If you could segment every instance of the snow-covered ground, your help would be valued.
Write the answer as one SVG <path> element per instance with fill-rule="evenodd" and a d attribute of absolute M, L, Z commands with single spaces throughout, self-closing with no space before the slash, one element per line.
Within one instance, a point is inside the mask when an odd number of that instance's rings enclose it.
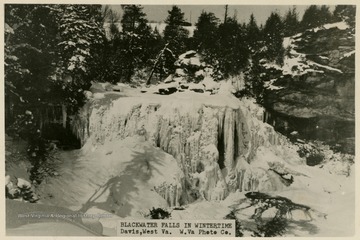
<path fill-rule="evenodd" d="M 142 219 L 153 206 L 167 208 L 171 211 L 172 219 L 222 219 L 232 210 L 240 207 L 249 188 L 241 184 L 242 191 L 231 191 L 226 198 L 207 200 L 200 198 L 194 202 L 187 202 L 184 210 L 171 210 L 171 206 L 179 205 L 184 195 L 183 183 L 184 177 L 184 169 L 175 158 L 158 147 L 151 138 L 158 119 L 168 119 L 171 125 L 180 116 L 194 116 L 193 120 L 185 118 L 179 120 L 197 123 L 196 117 L 202 107 L 240 109 L 244 116 L 243 126 L 248 126 L 251 133 L 251 145 L 246 156 L 249 161 L 241 160 L 235 161 L 237 171 L 244 171 L 244 177 L 254 180 L 251 187 L 253 191 L 261 190 L 272 195 L 285 197 L 298 204 L 302 204 L 311 208 L 310 217 L 301 211 L 295 210 L 289 218 L 289 227 L 284 236 L 350 236 L 354 233 L 355 199 L 354 165 L 349 176 L 342 175 L 341 162 L 330 162 L 326 165 L 311 167 L 306 165 L 296 152 L 298 148 L 275 133 L 271 126 L 261 122 L 263 110 L 250 99 L 239 100 L 224 93 L 209 96 L 192 92 L 180 93 L 164 96 L 141 92 L 137 89 L 132 89 L 122 85 L 122 93 L 102 93 L 102 97 L 93 101 L 98 102 L 109 102 L 106 106 L 96 108 L 95 113 L 105 118 L 98 118 L 93 115 L 90 119 L 90 128 L 94 131 L 83 148 L 79 150 L 62 153 L 63 163 L 59 170 L 60 176 L 52 179 L 40 188 L 40 197 L 44 203 L 62 206 L 91 213 L 112 213 L 114 218 L 99 219 L 107 233 L 111 235 L 115 234 L 116 219 Z M 166 132 L 160 133 L 166 135 L 169 146 L 177 141 L 175 136 L 188 130 L 181 126 L 172 129 L 171 134 Z M 248 222 L 254 212 L 255 207 L 251 207 L 239 212 L 237 216 L 241 221 Z M 289 185 L 284 184 L 275 171 L 284 173 L 284 178 L 293 177 L 293 183 Z M 120 125 L 124 123 L 120 116 L 126 116 L 126 131 L 122 132 Z M 221 173 L 226 181 L 230 181 L 231 172 L 227 173 Z M 151 106 L 157 108 L 156 115 L 147 109 Z M 205 130 L 198 128 L 199 137 L 206 134 Z M 101 127 L 118 122 L 118 126 L 114 125 L 107 129 Z M 141 112 L 134 111 L 140 106 Z M 178 156 L 173 148 L 173 155 Z M 214 191 L 221 189 L 217 186 Z M 211 132 L 211 127 L 207 130 Z"/>
<path fill-rule="evenodd" d="M 310 72 L 318 73 L 322 73 L 326 70 L 341 73 L 343 72 L 340 69 L 317 63 L 308 59 L 306 54 L 297 52 L 295 49 L 297 47 L 297 43 L 301 40 L 304 33 L 300 33 L 291 37 L 285 37 L 283 41 L 283 46 L 285 50 L 289 52 L 284 58 L 283 66 L 279 66 L 278 64 L 274 63 L 265 63 L 263 67 L 278 69 L 282 71 L 283 75 L 290 75 L 297 76 L 306 74 Z M 323 25 L 323 26 L 307 30 L 309 32 L 317 32 L 323 29 L 331 29 L 336 28 L 340 30 L 344 30 L 350 27 L 344 22 L 336 22 L 338 23 L 327 24 Z M 352 51 L 343 54 L 342 58 L 350 57 L 356 51 Z M 325 56 L 320 56 L 320 58 L 325 59 Z"/>
<path fill-rule="evenodd" d="M 92 208 L 99 208 L 115 214 L 121 217 L 133 217 L 142 218 L 141 211 L 145 211 L 154 207 L 167 207 L 166 200 L 154 191 L 154 187 L 159 186 L 164 183 L 176 185 L 182 177 L 175 160 L 171 155 L 165 153 L 140 137 L 132 137 L 125 140 L 106 144 L 106 145 L 94 147 L 89 145 L 84 146 L 83 149 L 69 152 L 63 152 L 61 157 L 64 161 L 59 171 L 61 177 L 52 179 L 39 190 L 42 198 L 42 202 L 54 205 L 66 206 L 73 210 L 87 211 Z"/>

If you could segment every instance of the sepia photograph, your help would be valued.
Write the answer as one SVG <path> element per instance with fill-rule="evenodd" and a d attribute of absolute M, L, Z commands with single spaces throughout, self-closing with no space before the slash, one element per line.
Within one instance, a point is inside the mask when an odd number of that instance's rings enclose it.
<path fill-rule="evenodd" d="M 173 237 L 213 237 L 220 238 L 255 237 L 355 237 L 357 227 L 355 161 L 355 109 L 356 5 L 330 1 L 326 4 L 315 1 L 306 5 L 296 5 L 282 1 L 282 5 L 235 2 L 227 3 L 185 5 L 181 3 L 146 4 L 112 3 L 3 3 L 4 103 L 4 140 L 5 212 L 4 236 L 43 236 L 154 237 L 162 239 Z"/>

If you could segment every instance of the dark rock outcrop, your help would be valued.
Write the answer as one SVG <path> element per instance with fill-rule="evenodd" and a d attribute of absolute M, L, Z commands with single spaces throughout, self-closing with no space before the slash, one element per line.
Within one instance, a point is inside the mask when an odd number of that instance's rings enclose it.
<path fill-rule="evenodd" d="M 323 132 L 324 137 L 320 140 L 330 140 L 335 142 L 354 137 L 355 107 L 355 36 L 349 27 L 341 21 L 340 23 L 328 24 L 322 27 L 308 30 L 303 33 L 284 39 L 284 43 L 287 53 L 284 59 L 284 64 L 279 72 L 277 76 L 270 76 L 272 87 L 267 88 L 264 101 L 267 108 L 274 116 L 284 116 L 281 121 L 283 125 L 290 125 L 293 123 L 300 126 L 299 121 L 307 121 L 306 129 L 296 128 L 296 126 L 287 126 L 289 132 L 295 130 L 300 132 L 300 134 L 305 135 L 312 132 L 315 138 L 318 130 Z M 267 71 L 272 71 L 271 64 L 268 64 Z"/>

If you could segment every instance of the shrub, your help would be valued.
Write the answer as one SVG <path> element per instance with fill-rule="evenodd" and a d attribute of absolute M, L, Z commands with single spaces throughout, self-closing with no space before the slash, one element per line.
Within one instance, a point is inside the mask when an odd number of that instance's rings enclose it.
<path fill-rule="evenodd" d="M 298 151 L 297 151 L 300 157 L 305 157 L 306 159 L 306 164 L 310 166 L 314 166 L 319 164 L 323 161 L 325 157 L 320 148 L 307 144 L 305 144 L 300 146 Z"/>
<path fill-rule="evenodd" d="M 279 217 L 274 217 L 273 219 L 265 223 L 264 225 L 258 226 L 258 229 L 263 236 L 264 234 L 264 237 L 270 237 L 281 236 L 285 231 L 287 227 L 287 222 L 285 218 Z"/>
<path fill-rule="evenodd" d="M 235 237 L 243 237 L 242 228 L 240 221 L 238 220 L 235 214 L 235 210 L 232 210 L 231 212 L 224 217 L 224 219 L 235 219 Z"/>
<path fill-rule="evenodd" d="M 324 160 L 324 156 L 323 154 L 319 152 L 317 152 L 309 154 L 309 156 L 307 156 L 306 160 L 306 164 L 310 166 L 314 166 L 319 164 Z"/>
<path fill-rule="evenodd" d="M 150 214 L 149 214 L 151 219 L 167 219 L 171 217 L 171 213 L 164 209 L 160 208 L 153 208 L 150 210 Z"/>

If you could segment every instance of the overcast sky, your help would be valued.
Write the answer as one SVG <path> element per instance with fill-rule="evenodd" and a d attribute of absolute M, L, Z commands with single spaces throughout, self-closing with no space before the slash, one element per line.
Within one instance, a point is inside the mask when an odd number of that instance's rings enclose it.
<path fill-rule="evenodd" d="M 291 5 L 229 5 L 228 10 L 228 15 L 232 17 L 235 13 L 239 22 L 248 22 L 251 13 L 254 13 L 255 18 L 258 24 L 264 24 L 266 20 L 270 15 L 272 11 L 277 11 L 283 17 L 288 10 L 288 9 L 294 7 Z M 197 20 L 203 10 L 208 12 L 212 12 L 222 21 L 224 17 L 224 5 L 178 5 L 185 14 L 185 19 L 192 22 L 194 24 Z M 147 15 L 147 19 L 150 21 L 164 21 L 168 14 L 168 10 L 172 9 L 172 5 L 143 5 L 143 10 Z M 309 6 L 305 5 L 295 5 L 299 13 L 300 21 L 305 10 Z M 112 7 L 121 13 L 121 7 L 118 5 L 112 5 Z M 330 10 L 333 11 L 335 7 L 330 5 Z"/>

